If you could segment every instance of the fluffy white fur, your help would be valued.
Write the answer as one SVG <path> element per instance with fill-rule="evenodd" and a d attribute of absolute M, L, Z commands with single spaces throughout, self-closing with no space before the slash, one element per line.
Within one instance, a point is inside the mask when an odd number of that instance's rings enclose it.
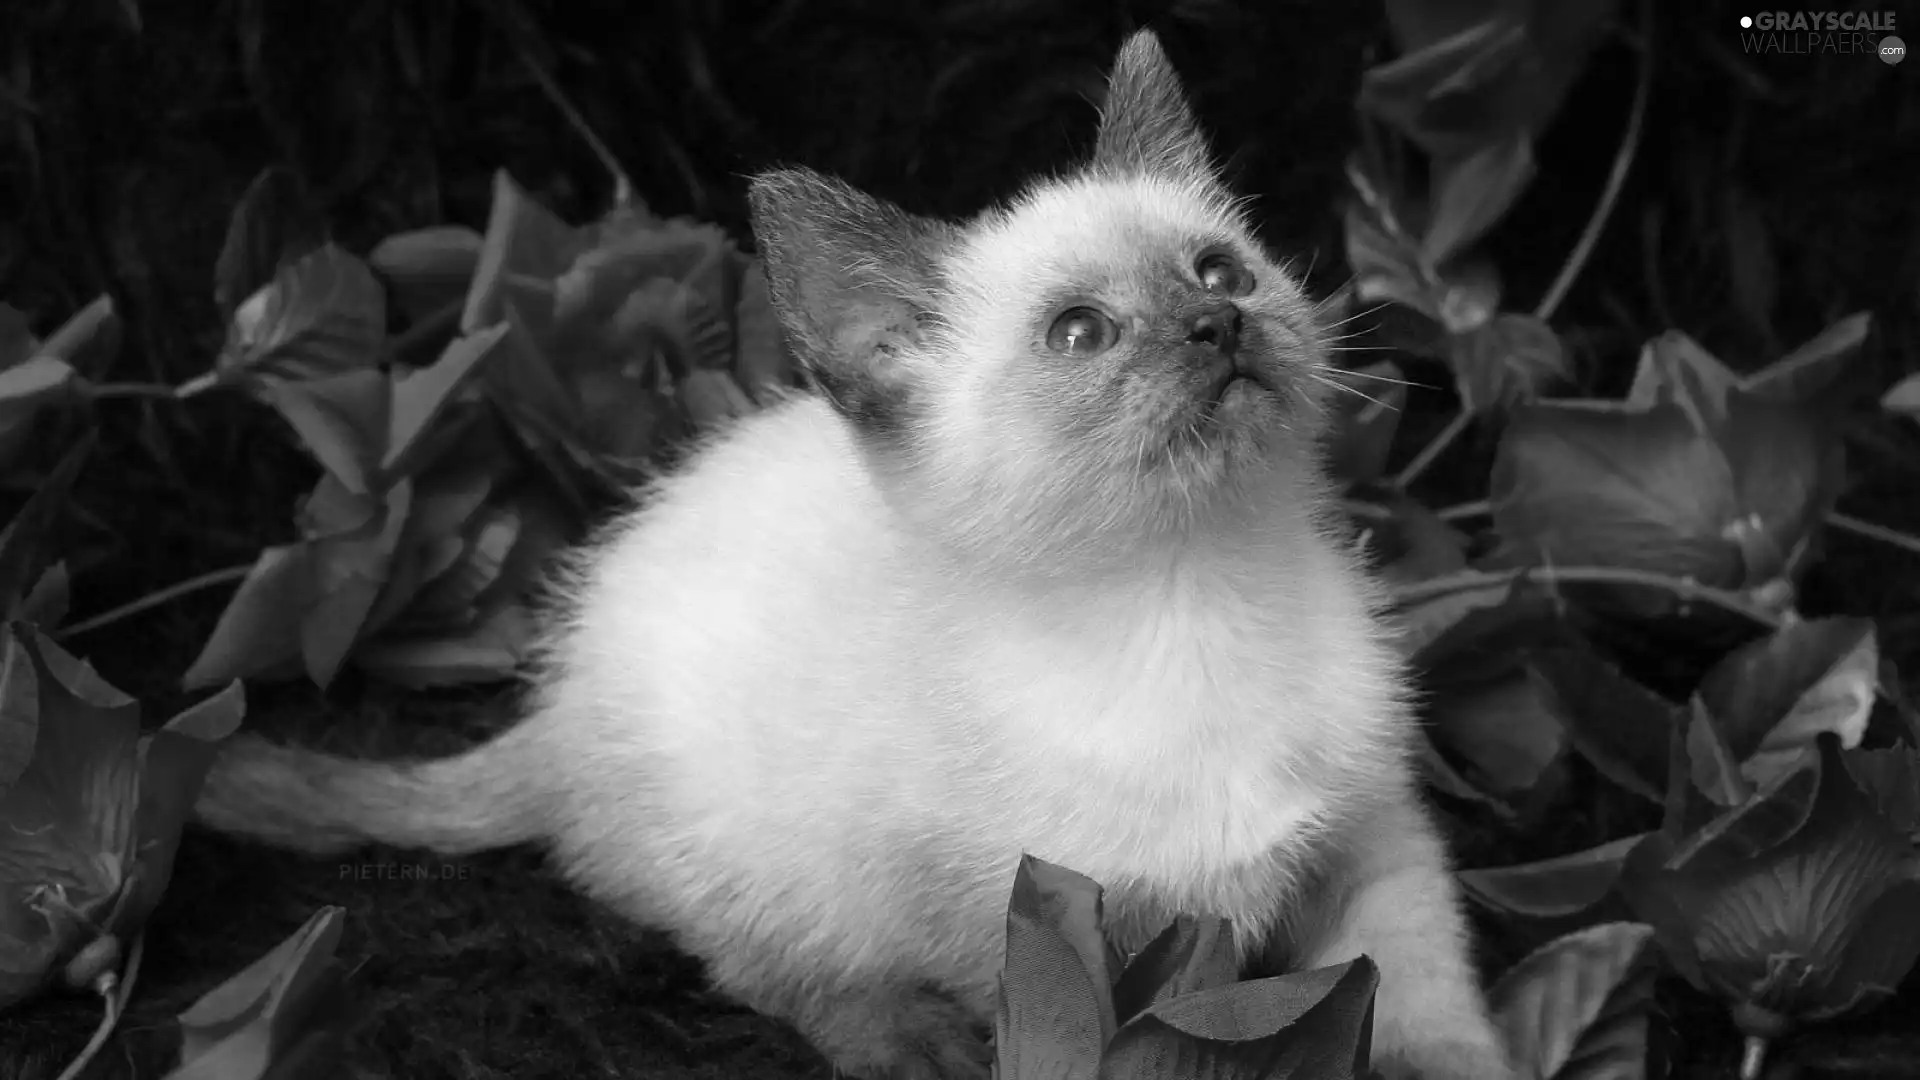
<path fill-rule="evenodd" d="M 1142 34 L 1123 50 L 1097 162 L 963 228 L 911 222 L 821 178 L 785 173 L 755 189 L 778 301 L 808 364 L 835 396 L 796 396 L 721 433 L 571 561 L 537 692 L 522 723 L 498 740 L 446 762 L 380 766 L 243 741 L 216 765 L 198 812 L 210 825 L 315 850 L 374 840 L 452 850 L 539 839 L 578 887 L 642 923 L 671 930 L 726 992 L 796 1025 L 840 1067 L 859 1076 L 981 1077 L 1013 870 L 1024 851 L 1100 880 L 1121 945 L 1136 949 L 1182 910 L 1230 917 L 1248 953 L 1277 940 L 1301 966 L 1371 955 L 1381 968 L 1375 1061 L 1391 1075 L 1497 1080 L 1508 1073 L 1469 967 L 1454 886 L 1411 779 L 1402 677 L 1374 612 L 1372 587 L 1325 513 L 1312 376 L 1325 355 L 1301 288 L 1262 253 L 1210 171 L 1197 171 L 1192 126 L 1158 45 Z M 1195 414 L 1188 372 L 1142 346 L 1073 368 L 1038 345 L 1061 294 L 1092 298 L 1145 341 L 1198 251 L 1211 244 L 1238 252 L 1260 284 L 1242 302 L 1264 383 Z M 817 302 L 807 292 L 817 275 L 850 277 Z"/>

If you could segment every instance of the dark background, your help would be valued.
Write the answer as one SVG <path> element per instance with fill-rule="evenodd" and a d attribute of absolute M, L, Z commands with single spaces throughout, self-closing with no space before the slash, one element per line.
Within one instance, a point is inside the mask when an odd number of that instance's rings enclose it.
<path fill-rule="evenodd" d="M 483 226 L 493 170 L 502 167 L 571 222 L 605 209 L 610 180 L 529 76 L 522 50 L 557 80 L 657 212 L 713 218 L 745 238 L 743 176 L 773 162 L 812 165 L 924 213 L 968 214 L 1085 149 L 1102 74 L 1123 34 L 1151 20 L 1160 29 L 1237 188 L 1251 195 L 1270 244 L 1309 263 L 1323 292 L 1346 279 L 1338 212 L 1359 74 L 1385 50 L 1380 4 L 1191 0 L 1175 5 L 1078 0 L 476 3 L 463 0 L 309 3 L 80 1 L 7 4 L 0 33 L 0 297 L 28 313 L 41 333 L 104 290 L 129 323 L 115 378 L 176 383 L 209 367 L 223 336 L 210 285 L 230 206 L 261 167 L 284 162 L 308 180 L 337 239 L 358 252 L 393 231 L 449 221 Z M 704 996 L 695 964 L 592 910 L 544 877 L 524 851 L 426 867 L 435 881 L 342 880 L 339 864 L 293 858 L 190 833 L 152 933 L 134 1009 L 91 1076 L 156 1076 L 175 1049 L 167 1018 L 294 930 L 320 904 L 343 904 L 358 1020 L 346 1047 L 352 1075 L 418 1077 L 827 1076 L 826 1068 L 781 1027 Z M 1872 308 L 1878 326 L 1861 359 L 1886 377 L 1920 367 L 1920 66 L 1855 57 L 1741 57 L 1729 3 L 1656 3 L 1654 108 L 1623 202 L 1557 320 L 1589 385 L 1618 387 L 1642 339 L 1677 325 L 1738 368 L 1763 364 L 1847 312 Z M 126 400 L 99 405 L 103 442 L 59 534 L 82 617 L 288 539 L 290 510 L 315 473 L 263 408 L 215 394 L 190 411 Z M 1616 37 L 1601 47 L 1540 148 L 1540 179 L 1490 241 L 1519 309 L 1538 299 L 1587 218 L 1617 144 L 1632 87 L 1635 54 Z M 325 698 L 303 685 L 251 688 L 249 726 L 355 753 L 446 752 L 503 722 L 495 692 L 401 695 L 348 681 Z M 75 642 L 107 678 L 165 717 L 182 701 L 175 685 L 225 602 L 215 590 Z M 1912 669 L 1920 643 L 1920 559 L 1840 536 L 1809 586 L 1809 605 L 1880 617 L 1885 652 Z M 1895 1006 L 1785 1043 L 1778 1056 L 1813 1076 L 1920 1075 L 1920 1012 L 1911 993 Z M 46 1001 L 0 1020 L 0 1075 L 51 1080 L 88 1038 L 97 1008 L 86 998 Z M 1739 1043 L 1713 1006 L 1673 987 L 1662 994 L 1676 1076 L 1729 1076 Z M 1849 513 L 1920 532 L 1911 441 L 1904 462 L 1884 445 L 1855 453 Z M 1432 492 L 1477 496 L 1487 447 L 1470 442 L 1431 476 Z M 1445 419 L 1449 393 L 1415 393 L 1404 454 Z M 58 449 L 58 424 L 0 499 L 14 505 Z M 1462 835 L 1469 862 L 1506 862 L 1500 837 Z M 1920 8 L 1899 12 L 1920 38 Z"/>

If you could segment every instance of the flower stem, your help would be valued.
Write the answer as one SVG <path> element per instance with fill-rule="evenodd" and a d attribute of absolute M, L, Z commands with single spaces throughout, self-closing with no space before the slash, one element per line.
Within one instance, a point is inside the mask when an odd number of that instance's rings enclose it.
<path fill-rule="evenodd" d="M 92 983 L 92 989 L 102 999 L 103 1015 L 91 1038 L 76 1058 L 72 1060 L 56 1080 L 77 1080 L 104 1046 L 123 1015 L 137 977 L 144 949 L 144 934 L 136 939 L 122 977 L 111 970 L 103 971 Z"/>
<path fill-rule="evenodd" d="M 1540 566 L 1501 571 L 1466 570 L 1396 587 L 1392 593 L 1397 607 L 1407 607 L 1455 594 L 1524 580 L 1542 585 L 1585 584 L 1618 585 L 1652 588 L 1672 593 L 1685 601 L 1705 603 L 1772 629 L 1782 625 L 1782 617 L 1730 590 L 1702 585 L 1693 580 L 1645 570 L 1599 566 Z"/>
<path fill-rule="evenodd" d="M 1651 90 L 1653 66 L 1653 29 L 1650 0 L 1641 0 L 1639 7 L 1643 33 L 1634 95 L 1627 123 L 1602 192 L 1582 232 L 1555 279 L 1534 310 L 1534 317 L 1543 323 L 1550 321 L 1589 260 L 1618 202 L 1640 144 Z M 1426 471 L 1441 454 L 1463 435 L 1473 417 L 1463 410 L 1391 481 L 1395 487 L 1404 489 Z"/>
<path fill-rule="evenodd" d="M 62 640 L 95 630 L 198 591 L 245 578 L 255 564 L 251 562 L 244 565 L 229 567 L 203 574 L 161 589 L 123 605 L 87 619 L 58 629 L 53 635 L 56 640 Z"/>
<path fill-rule="evenodd" d="M 1920 537 L 1834 511 L 1828 513 L 1825 520 L 1830 525 L 1866 538 L 1878 541 L 1920 556 Z"/>
<path fill-rule="evenodd" d="M 1472 422 L 1474 414 L 1464 409 L 1452 417 L 1446 426 L 1427 444 L 1416 455 L 1391 482 L 1393 487 L 1404 490 L 1428 469 L 1438 457 L 1463 435 Z"/>
<path fill-rule="evenodd" d="M 1759 1080 L 1762 1074 L 1769 1045 L 1769 1041 L 1766 1037 L 1758 1035 L 1747 1035 L 1744 1042 L 1739 1074 L 1740 1080 Z"/>
<path fill-rule="evenodd" d="M 173 385 L 144 383 L 106 383 L 86 387 L 85 396 L 92 401 L 112 398 L 138 398 L 176 400 L 180 397 L 178 389 Z"/>
<path fill-rule="evenodd" d="M 535 54 L 522 25 L 526 15 L 516 7 L 511 18 L 496 8 L 496 13 L 508 39 L 513 43 L 523 66 L 540 86 L 544 94 L 609 173 L 614 183 L 613 205 L 623 210 L 636 204 L 636 197 L 632 183 L 612 151 L 565 94 L 552 74 Z"/>
<path fill-rule="evenodd" d="M 1535 309 L 1534 316 L 1543 322 L 1549 321 L 1565 298 L 1592 253 L 1618 200 L 1640 144 L 1651 90 L 1654 57 L 1651 0 L 1640 0 L 1639 11 L 1642 28 L 1640 62 L 1627 126 L 1617 150 L 1603 191 L 1582 233 L 1554 281 Z"/>

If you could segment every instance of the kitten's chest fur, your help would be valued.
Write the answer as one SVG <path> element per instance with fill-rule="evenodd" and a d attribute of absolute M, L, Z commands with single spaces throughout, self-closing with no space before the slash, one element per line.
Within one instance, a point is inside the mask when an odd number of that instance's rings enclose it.
<path fill-rule="evenodd" d="M 1004 835 L 1026 852 L 1085 872 L 1108 887 L 1111 916 L 1124 939 L 1128 922 L 1149 935 L 1179 911 L 1207 911 L 1230 917 L 1246 931 L 1265 928 L 1276 892 L 1283 892 L 1329 829 L 1351 814 L 1354 799 L 1370 797 L 1393 760 L 1399 714 L 1365 621 L 1352 596 L 1328 595 L 1342 567 L 1294 548 L 1297 577 L 1243 561 L 1275 556 L 1268 550 L 1222 553 L 1144 570 L 1141 579 L 1026 605 L 997 602 L 1000 631 L 974 635 L 971 650 L 962 650 L 983 715 L 994 717 L 1005 769 L 992 781 L 1005 811 Z"/>
<path fill-rule="evenodd" d="M 546 712 L 567 768 L 573 857 L 590 865 L 616 842 L 645 854 L 637 863 L 656 876 L 663 863 L 716 890 L 767 877 L 792 890 L 831 889 L 795 904 L 846 905 L 861 892 L 946 905 L 966 893 L 1001 911 L 1020 852 L 1069 866 L 1108 885 L 1117 910 L 1160 925 L 1177 910 L 1211 911 L 1244 921 L 1322 826 L 1381 776 L 1398 746 L 1394 671 L 1375 640 L 1349 566 L 1327 546 L 1291 529 L 1210 561 L 1187 554 L 1119 580 L 1042 588 L 982 581 L 938 562 L 892 528 L 842 429 L 820 405 L 803 399 L 754 418 L 699 460 L 693 482 L 669 488 L 600 551 L 556 652 L 560 665 Z"/>

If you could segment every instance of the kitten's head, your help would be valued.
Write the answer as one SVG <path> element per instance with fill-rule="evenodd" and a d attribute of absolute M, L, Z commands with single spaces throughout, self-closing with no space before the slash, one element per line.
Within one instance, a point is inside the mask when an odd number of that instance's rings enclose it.
<path fill-rule="evenodd" d="M 755 179 L 750 201 L 775 305 L 797 354 L 817 385 L 855 427 L 891 498 L 951 542 L 991 558 L 1044 564 L 1070 553 L 1162 542 L 1271 513 L 1273 501 L 1315 496 L 1324 338 L 1301 284 L 1264 253 L 1216 172 L 1173 69 L 1153 34 L 1143 30 L 1127 40 L 1113 69 L 1093 159 L 1073 173 L 1039 182 L 1012 203 L 960 224 L 921 219 L 809 170 L 781 170 Z"/>

